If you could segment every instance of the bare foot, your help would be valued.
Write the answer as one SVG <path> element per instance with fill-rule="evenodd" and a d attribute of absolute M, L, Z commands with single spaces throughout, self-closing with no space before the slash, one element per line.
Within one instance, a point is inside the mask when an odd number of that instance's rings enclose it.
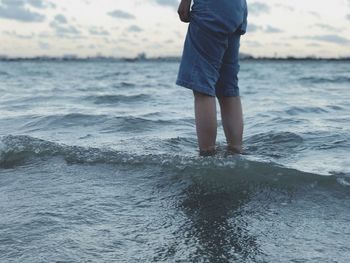
<path fill-rule="evenodd" d="M 226 151 L 227 149 L 227 154 L 232 155 L 238 154 L 242 155 L 246 155 L 248 154 L 244 151 L 242 146 L 236 145 L 228 145 Z"/>
<path fill-rule="evenodd" d="M 217 152 L 216 148 L 214 146 L 214 148 L 206 150 L 200 150 L 200 156 L 206 157 L 210 156 L 214 156 Z"/>

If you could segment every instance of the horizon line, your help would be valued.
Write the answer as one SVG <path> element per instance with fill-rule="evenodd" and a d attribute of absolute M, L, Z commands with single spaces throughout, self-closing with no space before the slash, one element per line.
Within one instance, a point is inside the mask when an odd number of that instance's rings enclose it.
<path fill-rule="evenodd" d="M 60 60 L 65 61 L 69 60 L 74 61 L 100 60 L 127 61 L 162 61 L 160 60 L 169 61 L 177 61 L 181 59 L 181 56 L 168 55 L 160 56 L 155 56 L 147 57 L 145 53 L 141 53 L 134 57 L 113 56 L 103 55 L 98 54 L 91 56 L 81 56 L 74 54 L 69 54 L 58 56 L 47 55 L 25 56 L 11 56 L 0 54 L 0 61 L 32 60 L 53 61 L 58 61 Z M 350 60 L 350 56 L 334 57 L 320 57 L 313 55 L 303 56 L 299 57 L 291 56 L 255 56 L 241 52 L 240 57 L 241 60 Z"/>

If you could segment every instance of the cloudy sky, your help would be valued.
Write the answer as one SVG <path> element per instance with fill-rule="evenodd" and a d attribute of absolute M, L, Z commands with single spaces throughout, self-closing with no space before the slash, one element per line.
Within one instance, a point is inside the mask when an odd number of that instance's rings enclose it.
<path fill-rule="evenodd" d="M 80 56 L 91 56 L 98 55 L 131 57 L 141 52 L 146 52 L 148 56 L 180 55 L 182 51 L 183 40 L 188 26 L 179 22 L 176 12 L 178 0 L 26 0 L 0 0 L 0 55 L 15 56 L 30 56 L 43 55 L 58 56 L 68 54 L 74 54 Z M 350 0 L 270 0 L 266 1 L 258 0 L 248 0 L 249 12 L 249 26 L 248 33 L 242 38 L 241 51 L 257 56 L 303 56 L 312 55 L 328 57 L 350 56 Z"/>

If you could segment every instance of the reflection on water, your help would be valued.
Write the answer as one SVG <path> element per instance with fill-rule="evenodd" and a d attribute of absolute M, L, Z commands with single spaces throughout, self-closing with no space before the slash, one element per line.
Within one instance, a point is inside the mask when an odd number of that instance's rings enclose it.
<path fill-rule="evenodd" d="M 194 179 L 190 185 L 184 191 L 184 198 L 180 204 L 180 208 L 189 219 L 183 229 L 192 239 L 196 240 L 196 250 L 193 256 L 194 261 L 201 259 L 211 262 L 232 262 L 233 259 L 252 260 L 260 253 L 258 244 L 255 237 L 249 233 L 249 226 L 244 217 L 244 210 L 241 208 L 250 201 L 251 192 L 249 185 L 240 184 L 235 186 L 227 184 L 227 181 L 220 181 L 213 173 L 211 178 L 199 177 Z"/>

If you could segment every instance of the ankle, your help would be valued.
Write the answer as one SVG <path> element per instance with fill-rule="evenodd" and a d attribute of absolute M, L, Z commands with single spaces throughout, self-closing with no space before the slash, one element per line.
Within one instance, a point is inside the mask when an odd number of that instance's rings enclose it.
<path fill-rule="evenodd" d="M 242 145 L 236 145 L 228 144 L 227 149 L 227 151 L 235 154 L 243 154 L 243 149 Z"/>
<path fill-rule="evenodd" d="M 200 149 L 200 156 L 212 156 L 216 154 L 217 152 L 216 147 L 214 146 L 212 147 L 211 147 Z"/>

